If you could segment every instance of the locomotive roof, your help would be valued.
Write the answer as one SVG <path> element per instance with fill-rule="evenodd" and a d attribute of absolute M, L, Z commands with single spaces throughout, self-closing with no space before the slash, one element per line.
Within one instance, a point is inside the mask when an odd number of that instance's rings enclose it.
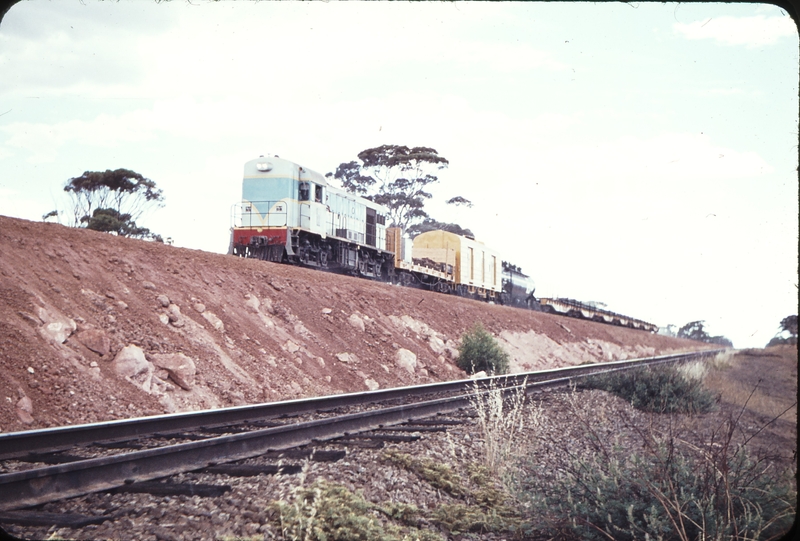
<path fill-rule="evenodd" d="M 280 157 L 266 155 L 246 162 L 244 166 L 244 178 L 273 178 L 280 177 L 297 178 L 304 181 L 310 181 L 326 187 L 332 191 L 347 199 L 358 202 L 368 207 L 375 209 L 383 214 L 387 214 L 390 210 L 386 206 L 373 202 L 328 183 L 322 174 Z"/>
<path fill-rule="evenodd" d="M 277 156 L 263 156 L 246 162 L 244 166 L 244 177 L 259 177 L 267 174 L 271 177 L 280 176 L 286 176 L 292 178 L 301 178 L 301 180 L 308 180 L 324 186 L 328 186 L 324 176 L 317 172 L 295 163 Z"/>

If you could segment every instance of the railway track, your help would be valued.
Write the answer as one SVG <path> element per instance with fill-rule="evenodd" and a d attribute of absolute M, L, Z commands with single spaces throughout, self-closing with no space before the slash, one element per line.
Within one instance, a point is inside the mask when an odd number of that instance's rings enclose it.
<path fill-rule="evenodd" d="M 510 393 L 524 388 L 527 394 L 560 386 L 590 374 L 652 364 L 689 361 L 719 353 L 710 351 L 613 362 L 497 377 L 249 406 L 0 435 L 0 524 L 79 525 L 114 519 L 114 515 L 42 514 L 41 505 L 95 493 L 119 492 L 212 497 L 219 497 L 231 488 L 227 485 L 177 481 L 153 482 L 165 478 L 179 479 L 191 472 L 227 476 L 247 476 L 278 473 L 293 474 L 301 467 L 292 460 L 339 460 L 346 454 L 341 448 L 410 441 L 429 432 L 442 431 L 459 424 L 478 390 L 493 385 Z"/>

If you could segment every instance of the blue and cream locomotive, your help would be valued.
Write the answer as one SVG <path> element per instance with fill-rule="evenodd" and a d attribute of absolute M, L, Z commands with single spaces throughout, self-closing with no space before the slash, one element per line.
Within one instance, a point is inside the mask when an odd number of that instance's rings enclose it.
<path fill-rule="evenodd" d="M 289 262 L 333 270 L 351 271 L 369 277 L 387 277 L 393 268 L 393 253 L 386 251 L 386 222 L 388 208 L 329 185 L 321 174 L 279 157 L 263 157 L 245 163 L 241 204 L 234 206 L 234 225 L 232 237 L 232 254 L 278 262 Z"/>

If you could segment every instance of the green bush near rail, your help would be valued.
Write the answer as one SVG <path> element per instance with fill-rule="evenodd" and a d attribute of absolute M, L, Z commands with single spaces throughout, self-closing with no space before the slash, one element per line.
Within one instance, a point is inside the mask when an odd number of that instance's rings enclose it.
<path fill-rule="evenodd" d="M 509 356 L 501 347 L 497 341 L 480 323 L 476 323 L 471 330 L 463 334 L 459 350 L 459 356 L 456 362 L 457 366 L 470 374 L 483 371 L 490 375 L 499 375 L 504 374 L 508 371 L 509 363 Z"/>
<path fill-rule="evenodd" d="M 659 413 L 703 413 L 711 411 L 715 406 L 714 396 L 704 387 L 699 379 L 689 378 L 673 365 L 660 365 L 640 369 L 611 372 L 590 377 L 581 383 L 581 387 L 604 390 L 612 393 L 631 403 L 633 407 L 645 411 Z"/>
<path fill-rule="evenodd" d="M 536 530 L 527 532 L 537 538 L 631 541 L 643 539 L 663 540 L 730 539 L 767 540 L 778 539 L 790 529 L 794 518 L 796 498 L 791 472 L 778 472 L 766 466 L 762 460 L 752 458 L 745 447 L 734 445 L 729 436 L 735 423 L 722 428 L 710 450 L 689 446 L 672 436 L 641 434 L 643 449 L 635 453 L 622 446 L 601 444 L 601 453 L 564 460 L 557 482 L 544 481 L 536 468 L 522 466 L 518 480 L 518 496 L 532 517 L 537 517 Z"/>

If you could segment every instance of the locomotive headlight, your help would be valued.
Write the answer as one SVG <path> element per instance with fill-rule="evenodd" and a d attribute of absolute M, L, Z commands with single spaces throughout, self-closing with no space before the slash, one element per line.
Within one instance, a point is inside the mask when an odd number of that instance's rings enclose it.
<path fill-rule="evenodd" d="M 271 170 L 273 166 L 272 163 L 268 162 L 258 162 L 256 166 L 258 170 L 262 172 L 266 172 Z"/>

